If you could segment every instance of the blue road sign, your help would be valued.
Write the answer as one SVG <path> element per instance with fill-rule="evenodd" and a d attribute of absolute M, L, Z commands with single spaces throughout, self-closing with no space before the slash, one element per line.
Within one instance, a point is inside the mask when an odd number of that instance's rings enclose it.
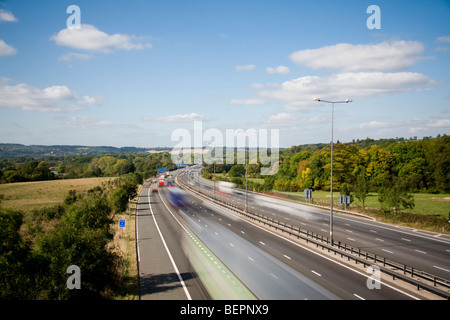
<path fill-rule="evenodd" d="M 125 226 L 125 219 L 120 219 L 119 222 L 119 226 L 120 228 L 124 228 Z"/>
<path fill-rule="evenodd" d="M 158 168 L 157 170 L 158 174 L 159 174 L 163 173 L 167 171 L 166 167 L 162 167 L 164 168 Z"/>

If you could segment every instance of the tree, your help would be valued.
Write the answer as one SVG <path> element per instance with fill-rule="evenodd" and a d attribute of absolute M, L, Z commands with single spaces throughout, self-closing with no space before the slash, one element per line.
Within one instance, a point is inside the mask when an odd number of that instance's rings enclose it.
<path fill-rule="evenodd" d="M 245 167 L 243 165 L 237 164 L 236 164 L 229 170 L 228 175 L 232 177 L 241 177 L 245 175 Z"/>
<path fill-rule="evenodd" d="M 367 178 L 366 177 L 365 173 L 360 173 L 357 177 L 353 192 L 354 197 L 358 199 L 362 204 L 364 210 L 365 208 L 365 201 L 367 196 L 369 192 L 369 182 Z"/>
<path fill-rule="evenodd" d="M 112 208 L 117 212 L 123 212 L 127 209 L 128 199 L 129 199 L 127 193 L 125 189 L 121 187 L 117 187 L 112 193 L 110 199 Z"/>
<path fill-rule="evenodd" d="M 401 182 L 397 177 L 393 182 L 391 186 L 381 188 L 379 192 L 379 201 L 381 205 L 382 210 L 386 212 L 393 210 L 395 214 L 397 209 L 399 210 L 403 208 L 414 208 L 415 205 L 413 196 L 407 193 L 405 186 Z"/>

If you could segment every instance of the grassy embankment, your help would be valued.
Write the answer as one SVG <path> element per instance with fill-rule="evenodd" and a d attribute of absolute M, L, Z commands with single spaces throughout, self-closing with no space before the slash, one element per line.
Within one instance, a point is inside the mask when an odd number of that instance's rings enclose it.
<path fill-rule="evenodd" d="M 76 190 L 77 194 L 82 194 L 95 187 L 106 183 L 115 178 L 104 177 L 99 178 L 93 178 L 71 179 L 44 181 L 3 184 L 0 184 L 0 194 L 2 198 L 0 205 L 5 208 L 9 208 L 19 210 L 26 214 L 32 210 L 37 209 L 54 206 L 62 203 L 70 190 Z M 133 300 L 138 299 L 138 286 L 136 256 L 135 237 L 135 211 L 137 200 L 132 198 L 130 216 L 128 212 L 113 215 L 113 221 L 114 239 L 112 244 L 122 255 L 126 261 L 126 270 L 123 276 L 126 277 L 125 286 L 118 294 L 117 299 Z M 119 219 L 126 219 L 126 225 L 122 231 L 119 227 Z"/>

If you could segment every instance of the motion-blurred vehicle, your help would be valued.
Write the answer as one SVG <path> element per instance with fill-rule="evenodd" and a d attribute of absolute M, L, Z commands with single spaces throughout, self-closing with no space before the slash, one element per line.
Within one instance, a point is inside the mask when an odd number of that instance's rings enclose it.
<path fill-rule="evenodd" d="M 160 176 L 160 178 L 158 180 L 158 185 L 161 186 L 165 186 L 165 178 L 164 176 Z"/>
<path fill-rule="evenodd" d="M 228 196 L 229 196 L 236 192 L 236 184 L 229 182 L 223 181 L 219 181 L 218 183 L 218 187 L 216 192 L 223 195 Z"/>
<path fill-rule="evenodd" d="M 153 180 L 151 181 L 150 190 L 152 192 L 157 192 L 158 190 L 158 182 L 157 180 Z"/>
<path fill-rule="evenodd" d="M 171 204 L 175 207 L 179 208 L 189 208 L 188 203 L 185 196 L 186 194 L 187 193 L 183 190 L 177 187 L 172 187 L 168 189 L 169 200 Z"/>

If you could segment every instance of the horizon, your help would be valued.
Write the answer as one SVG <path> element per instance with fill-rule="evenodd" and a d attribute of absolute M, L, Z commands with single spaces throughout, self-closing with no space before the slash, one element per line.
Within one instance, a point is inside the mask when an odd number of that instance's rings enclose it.
<path fill-rule="evenodd" d="M 175 147 L 171 137 L 177 129 L 193 131 L 196 121 L 203 121 L 203 130 L 254 129 L 279 130 L 279 146 L 285 148 L 298 145 L 329 143 L 331 139 L 331 105 L 313 99 L 343 101 L 351 98 L 351 103 L 334 105 L 334 142 L 369 138 L 378 139 L 393 137 L 435 136 L 450 133 L 450 32 L 448 26 L 450 3 L 440 0 L 429 3 L 422 1 L 312 1 L 212 1 L 200 0 L 193 2 L 170 0 L 162 3 L 134 1 L 40 1 L 0 1 L 0 143 L 12 141 L 25 145 L 135 146 L 139 148 Z"/>
<path fill-rule="evenodd" d="M 90 148 L 100 147 L 122 149 L 129 148 L 144 149 L 150 151 L 155 151 L 155 149 L 171 149 L 173 152 L 174 146 L 156 146 L 152 147 L 138 146 L 134 146 L 130 145 L 124 146 L 100 145 L 84 145 L 78 144 L 70 145 L 54 144 L 56 145 L 34 144 L 28 144 L 5 142 L 0 142 L 0 145 L 19 145 L 27 147 L 40 147 L 38 146 L 47 147 L 92 147 Z M 339 141 L 341 140 L 334 141 L 334 144 L 354 144 L 363 142 L 367 140 L 377 141 L 384 140 L 407 141 L 422 141 L 424 140 L 441 138 L 447 136 L 445 133 L 441 134 L 439 133 L 435 136 L 424 136 L 420 138 L 418 136 L 404 137 L 400 137 L 380 138 L 376 139 L 368 137 L 361 139 L 352 139 L 352 141 Z M 280 146 L 279 149 L 288 149 L 294 147 L 302 146 L 325 145 L 330 145 L 330 142 L 318 142 L 316 143 L 297 144 L 288 146 Z M 219 148 L 243 148 L 238 146 L 229 147 L 225 146 L 216 146 Z M 253 147 L 243 147 L 246 148 L 255 149 L 260 149 L 259 147 L 251 148 Z M 208 146 L 203 145 L 202 150 L 206 149 Z M 196 150 L 199 148 L 192 146 L 191 149 Z"/>

